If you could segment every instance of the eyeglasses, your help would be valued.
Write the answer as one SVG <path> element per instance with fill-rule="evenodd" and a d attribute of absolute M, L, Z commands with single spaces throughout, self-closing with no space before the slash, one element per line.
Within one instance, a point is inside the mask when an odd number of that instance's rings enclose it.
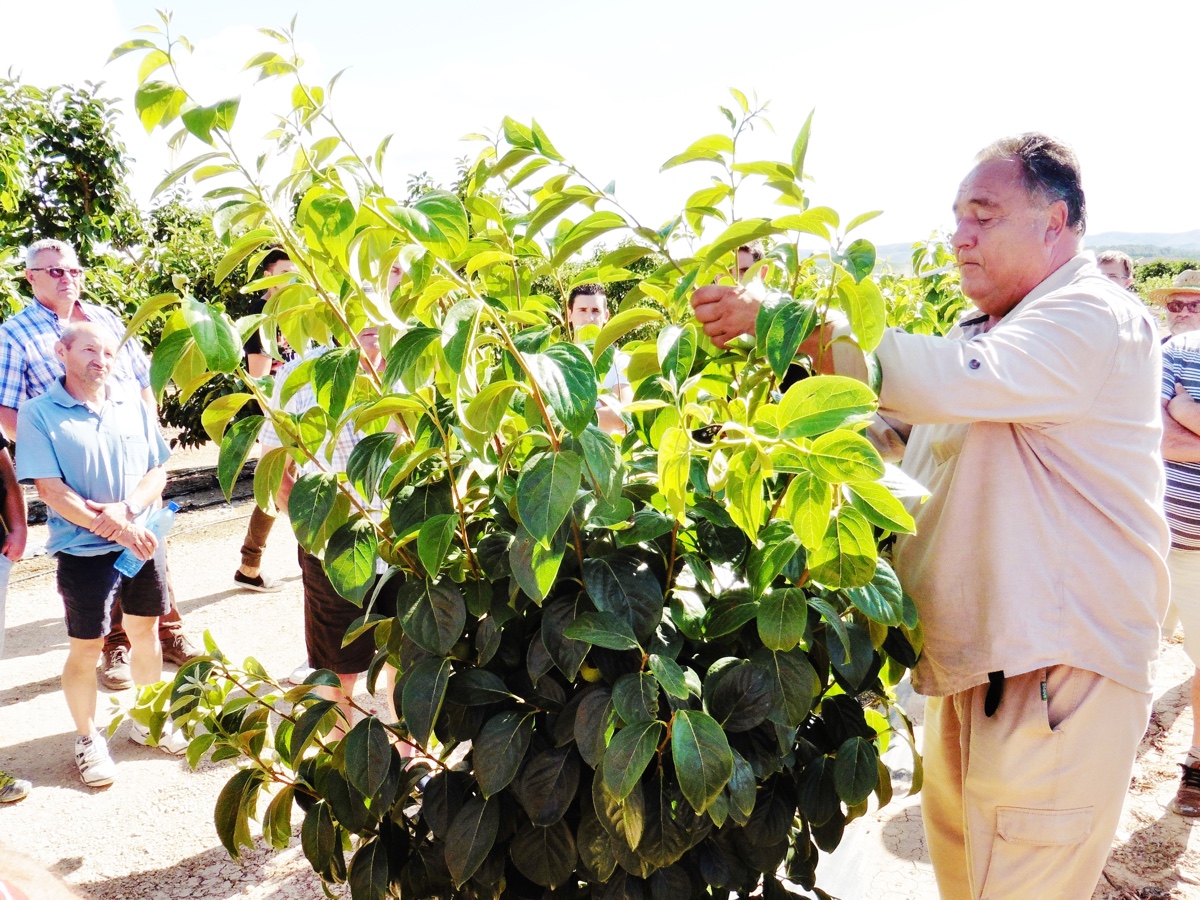
<path fill-rule="evenodd" d="M 1169 300 L 1166 304 L 1167 310 L 1172 313 L 1180 313 L 1186 311 L 1190 313 L 1195 313 L 1200 312 L 1200 299 L 1187 301 L 1181 300 Z"/>
<path fill-rule="evenodd" d="M 31 267 L 28 271 L 41 271 L 46 272 L 54 279 L 60 279 L 67 275 L 73 278 L 81 278 L 85 272 L 84 268 L 64 267 L 51 266 L 53 267 Z"/>

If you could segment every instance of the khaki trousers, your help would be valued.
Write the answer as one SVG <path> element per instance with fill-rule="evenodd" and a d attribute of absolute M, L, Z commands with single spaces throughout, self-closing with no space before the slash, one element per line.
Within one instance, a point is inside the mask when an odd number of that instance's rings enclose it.
<path fill-rule="evenodd" d="M 1127 791 L 1136 751 L 1148 723 L 1152 697 L 1085 670 L 1057 665 L 1006 679 L 1003 699 L 993 718 L 983 713 L 987 685 L 927 701 L 924 744 L 925 780 L 922 795 L 922 818 L 942 900 L 1000 900 L 1004 898 L 1091 898 L 1106 862 Z"/>

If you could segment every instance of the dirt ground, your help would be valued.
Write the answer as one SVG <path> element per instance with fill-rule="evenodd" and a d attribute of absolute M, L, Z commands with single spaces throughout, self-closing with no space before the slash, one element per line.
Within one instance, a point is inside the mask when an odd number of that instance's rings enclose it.
<path fill-rule="evenodd" d="M 211 817 L 217 795 L 233 771 L 232 764 L 203 764 L 193 773 L 184 761 L 129 742 L 125 723 L 109 743 L 118 766 L 118 781 L 109 789 L 91 790 L 80 783 L 72 762 L 73 729 L 58 685 L 67 642 L 51 562 L 43 556 L 24 561 L 15 569 L 8 599 L 8 631 L 5 658 L 0 660 L 0 767 L 33 781 L 34 791 L 25 801 L 0 807 L 0 843 L 31 857 L 83 895 L 98 900 L 195 900 L 319 898 L 323 892 L 300 851 L 298 836 L 283 854 L 259 848 L 238 864 L 230 860 L 217 840 Z M 246 502 L 182 513 L 169 540 L 170 565 L 179 605 L 189 633 L 197 638 L 207 628 L 230 658 L 252 656 L 278 677 L 288 673 L 304 657 L 299 576 L 291 528 L 282 520 L 271 535 L 264 562 L 267 572 L 285 578 L 286 588 L 278 594 L 249 594 L 236 589 L 231 580 L 251 506 Z M 1122 822 L 1105 875 L 1092 900 L 1158 900 L 1162 898 L 1200 898 L 1200 831 L 1167 810 L 1190 734 L 1192 712 L 1185 707 L 1192 672 L 1178 642 L 1168 642 L 1160 665 L 1154 716 L 1142 746 Z M 920 900 L 937 897 L 921 831 L 918 797 L 899 801 L 853 825 L 859 887 L 846 889 L 841 899 Z M 107 720 L 112 696 L 127 703 L 131 697 L 100 692 L 99 719 Z M 44 528 L 34 528 L 30 548 L 45 540 Z"/>

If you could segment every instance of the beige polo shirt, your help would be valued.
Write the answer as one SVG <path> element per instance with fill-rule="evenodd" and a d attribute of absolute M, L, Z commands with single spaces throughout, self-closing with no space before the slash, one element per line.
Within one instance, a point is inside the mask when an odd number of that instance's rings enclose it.
<path fill-rule="evenodd" d="M 1100 275 L 1089 254 L 1081 254 L 1053 273 L 988 332 L 983 314 L 969 315 L 945 338 L 888 331 L 877 351 L 883 372 L 880 412 L 913 425 L 902 468 L 931 490 L 932 497 L 913 509 L 917 532 L 897 539 L 894 562 L 902 583 L 918 604 L 924 631 L 924 653 L 912 676 L 915 688 L 925 695 L 944 696 L 984 683 L 992 670 L 1012 676 L 1059 663 L 1090 670 L 1136 690 L 1149 690 L 1168 596 L 1168 531 L 1162 510 L 1164 485 L 1159 394 L 1161 358 L 1157 327 L 1138 300 Z"/>

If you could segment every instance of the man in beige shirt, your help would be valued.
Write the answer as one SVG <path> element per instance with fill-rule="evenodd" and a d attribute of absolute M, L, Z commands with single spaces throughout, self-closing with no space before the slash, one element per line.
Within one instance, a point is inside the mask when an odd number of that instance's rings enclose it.
<path fill-rule="evenodd" d="M 964 292 L 977 305 L 946 338 L 889 331 L 876 351 L 883 375 L 880 411 L 909 433 L 902 467 L 931 490 L 929 501 L 913 510 L 918 531 L 896 541 L 895 568 L 920 609 L 926 645 L 913 675 L 914 686 L 927 696 L 923 816 L 939 890 L 944 898 L 1091 897 L 1106 859 L 1150 708 L 1151 671 L 1168 594 L 1160 422 L 1156 393 L 1162 359 L 1155 324 L 1137 299 L 1105 278 L 1081 249 L 1086 210 L 1077 161 L 1071 149 L 1040 134 L 997 141 L 981 153 L 956 196 L 954 245 Z M 700 288 L 693 299 L 697 317 L 718 346 L 752 328 L 760 300 L 738 286 Z M 845 328 L 826 324 L 803 348 L 826 371 L 863 374 L 861 354 L 821 352 Z"/>

